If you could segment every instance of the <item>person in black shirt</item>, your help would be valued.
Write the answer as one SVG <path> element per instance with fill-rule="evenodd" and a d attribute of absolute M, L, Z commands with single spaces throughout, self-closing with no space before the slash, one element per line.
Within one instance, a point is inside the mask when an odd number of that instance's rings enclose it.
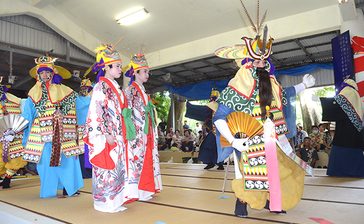
<path fill-rule="evenodd" d="M 297 154 L 301 159 L 307 163 L 312 167 L 315 167 L 315 164 L 318 159 L 319 161 L 318 153 L 317 155 L 317 150 L 313 147 L 311 145 L 311 141 L 312 141 L 310 137 L 306 137 L 304 138 L 303 147 L 298 150 Z"/>

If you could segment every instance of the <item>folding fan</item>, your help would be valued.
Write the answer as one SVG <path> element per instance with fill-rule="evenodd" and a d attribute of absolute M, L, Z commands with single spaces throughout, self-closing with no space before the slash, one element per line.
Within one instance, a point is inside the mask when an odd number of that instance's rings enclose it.
<path fill-rule="evenodd" d="M 255 118 L 248 114 L 243 112 L 233 112 L 227 116 L 227 123 L 230 130 L 232 134 L 235 138 L 245 138 L 247 137 L 252 138 L 263 130 L 263 125 L 258 122 Z M 222 135 L 220 138 L 220 143 L 222 147 L 226 147 L 231 146 L 231 145 Z"/>
<path fill-rule="evenodd" d="M 20 132 L 21 131 L 26 127 L 29 122 L 26 120 L 21 116 L 17 114 L 8 114 L 0 118 L 0 131 L 1 135 L 5 131 L 9 129 L 10 129 L 16 133 Z"/>

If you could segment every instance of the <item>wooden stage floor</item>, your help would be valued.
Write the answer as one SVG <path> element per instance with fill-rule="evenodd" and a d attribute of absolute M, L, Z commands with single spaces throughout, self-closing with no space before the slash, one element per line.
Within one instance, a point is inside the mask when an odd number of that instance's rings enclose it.
<path fill-rule="evenodd" d="M 146 202 L 137 202 L 127 205 L 127 211 L 112 214 L 97 212 L 93 207 L 90 179 L 85 180 L 85 186 L 78 197 L 62 198 L 39 199 L 39 178 L 34 178 L 13 181 L 11 189 L 0 189 L 0 223 L 69 223 L 108 224 L 115 223 L 138 224 L 200 224 L 271 223 L 287 223 L 358 224 L 364 223 L 364 179 L 344 178 L 332 178 L 325 175 L 326 170 L 315 169 L 315 177 L 306 176 L 304 196 L 298 206 L 284 215 L 271 214 L 267 210 L 257 211 L 249 209 L 249 218 L 239 218 L 232 215 L 235 203 L 235 197 L 231 190 L 230 180 L 227 183 L 225 195 L 221 193 L 224 175 L 224 171 L 211 170 L 207 171 L 203 169 L 204 165 L 198 164 L 186 164 L 166 163 L 161 165 L 163 185 L 163 191 L 150 201 Z M 231 169 L 227 179 L 232 180 L 234 174 Z"/>

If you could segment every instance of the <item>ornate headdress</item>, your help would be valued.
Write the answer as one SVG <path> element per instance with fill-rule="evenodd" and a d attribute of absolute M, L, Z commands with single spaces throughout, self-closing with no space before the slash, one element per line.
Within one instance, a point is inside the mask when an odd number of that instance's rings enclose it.
<path fill-rule="evenodd" d="M 86 96 L 92 91 L 93 87 L 92 83 L 89 78 L 86 78 L 82 80 L 80 86 L 80 94 L 84 96 Z"/>
<path fill-rule="evenodd" d="M 50 71 L 53 75 L 52 82 L 57 84 L 61 83 L 62 79 L 68 79 L 72 76 L 70 72 L 66 69 L 60 66 L 58 66 L 54 64 L 57 59 L 58 58 L 53 58 L 49 56 L 42 56 L 40 57 L 35 59 L 36 66 L 32 68 L 29 72 L 29 73 L 32 77 L 37 79 L 41 81 L 39 77 L 38 78 L 39 73 L 46 70 L 46 71 Z"/>
<path fill-rule="evenodd" d="M 266 10 L 261 20 L 260 21 L 259 14 L 259 0 L 258 0 L 257 5 L 257 24 L 255 25 L 248 12 L 242 0 L 240 0 L 243 7 L 244 11 L 253 30 L 256 34 L 254 39 L 244 36 L 242 37 L 243 43 L 238 45 L 220 48 L 215 51 L 215 55 L 222 58 L 231 59 L 235 59 L 239 66 L 249 61 L 260 60 L 266 61 L 266 69 L 272 73 L 272 69 L 274 68 L 270 62 L 269 57 L 271 53 L 273 38 L 267 39 L 268 35 L 268 30 L 267 26 L 264 27 L 263 38 L 261 38 L 261 33 L 264 21 L 266 17 L 267 12 Z"/>
<path fill-rule="evenodd" d="M 120 53 L 114 49 L 112 45 L 110 44 L 103 44 L 99 46 L 99 47 L 95 49 L 96 55 L 96 62 L 92 67 L 92 71 L 96 73 L 97 73 L 96 83 L 98 81 L 100 77 L 105 75 L 104 71 L 105 65 L 111 64 L 119 62 L 120 63 L 122 62 Z"/>
<path fill-rule="evenodd" d="M 0 101 L 4 101 L 6 98 L 6 94 L 8 91 L 10 87 L 10 85 L 6 85 L 2 83 L 3 79 L 3 76 L 0 76 Z M 0 103 L 0 109 L 2 105 Z"/>
<path fill-rule="evenodd" d="M 135 78 L 134 75 L 134 71 L 137 71 L 143 69 L 149 69 L 149 66 L 144 54 L 141 53 L 133 55 L 129 64 L 123 68 L 123 70 L 125 74 L 125 76 L 131 78 L 129 85 L 130 84 L 134 81 Z"/>

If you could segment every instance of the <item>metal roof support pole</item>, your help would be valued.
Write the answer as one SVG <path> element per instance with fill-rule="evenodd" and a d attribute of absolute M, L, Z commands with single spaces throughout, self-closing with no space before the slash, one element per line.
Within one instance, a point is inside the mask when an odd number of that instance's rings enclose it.
<path fill-rule="evenodd" d="M 175 108 L 174 95 L 175 94 L 171 93 L 171 105 L 172 121 L 172 126 L 174 132 L 175 130 Z"/>
<path fill-rule="evenodd" d="M 11 49 L 9 52 L 9 76 L 12 76 L 13 74 L 13 52 Z"/>

